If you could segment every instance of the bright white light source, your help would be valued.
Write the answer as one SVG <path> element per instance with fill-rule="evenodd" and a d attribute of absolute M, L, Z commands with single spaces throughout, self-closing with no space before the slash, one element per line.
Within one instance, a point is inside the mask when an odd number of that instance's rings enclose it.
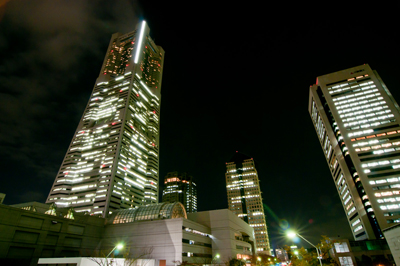
<path fill-rule="evenodd" d="M 137 64 L 138 62 L 139 56 L 139 52 L 140 54 L 143 38 L 145 27 L 146 22 L 144 20 L 142 23 L 141 30 L 139 38 L 139 41 L 137 45 L 135 57 L 134 63 Z"/>

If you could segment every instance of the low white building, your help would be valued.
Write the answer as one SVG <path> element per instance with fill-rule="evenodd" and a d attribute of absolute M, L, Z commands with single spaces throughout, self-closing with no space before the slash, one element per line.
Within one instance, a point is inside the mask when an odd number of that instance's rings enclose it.
<path fill-rule="evenodd" d="M 47 204 L 29 203 L 12 206 L 0 205 L 0 230 L 6 233 L 0 235 L 0 263 L 18 263 L 18 265 L 35 265 L 40 257 L 39 265 L 54 265 L 54 261 L 65 264 L 65 258 L 78 260 L 82 258 L 104 257 L 119 244 L 123 244 L 124 248 L 119 251 L 112 252 L 110 257 L 120 258 L 145 259 L 153 261 L 155 266 L 170 266 L 179 264 L 184 261 L 200 265 L 213 263 L 217 264 L 223 263 L 233 258 L 244 259 L 249 259 L 256 251 L 253 228 L 226 209 L 193 213 L 187 216 L 182 203 L 162 203 L 126 210 L 116 211 L 107 219 L 76 213 L 71 209 L 57 209 Z M 85 265 L 86 259 L 81 259 L 76 265 Z"/>

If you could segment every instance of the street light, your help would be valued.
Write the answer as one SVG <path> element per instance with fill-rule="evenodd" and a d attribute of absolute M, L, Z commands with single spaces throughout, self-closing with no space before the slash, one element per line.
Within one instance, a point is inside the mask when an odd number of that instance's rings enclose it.
<path fill-rule="evenodd" d="M 108 266 L 108 258 L 116 249 L 120 250 L 124 247 L 123 244 L 120 243 L 116 245 L 109 253 L 105 258 L 107 264 Z"/>
<path fill-rule="evenodd" d="M 289 231 L 287 234 L 288 237 L 290 238 L 294 238 L 296 236 L 300 237 L 302 239 L 312 246 L 316 249 L 318 258 L 321 266 L 322 266 L 322 262 L 319 250 L 318 248 L 306 239 L 304 237 L 297 233 L 292 231 Z"/>

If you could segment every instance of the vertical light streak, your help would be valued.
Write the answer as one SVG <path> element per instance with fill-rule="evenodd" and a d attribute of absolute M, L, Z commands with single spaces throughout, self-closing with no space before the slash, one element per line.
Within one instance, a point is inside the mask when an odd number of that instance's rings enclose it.
<path fill-rule="evenodd" d="M 138 63 L 139 55 L 139 54 L 141 50 L 143 39 L 143 38 L 145 27 L 146 22 L 144 20 L 142 23 L 141 30 L 139 38 L 139 40 L 136 52 L 135 57 L 134 63 L 136 64 Z"/>

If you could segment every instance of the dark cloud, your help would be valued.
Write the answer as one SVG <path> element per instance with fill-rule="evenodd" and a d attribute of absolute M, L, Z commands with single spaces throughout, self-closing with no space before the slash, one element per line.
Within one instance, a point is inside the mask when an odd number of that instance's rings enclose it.
<path fill-rule="evenodd" d="M 62 1 L 42 0 L 38 1 L 16 0 L 8 3 L 5 8 L 5 12 L 0 23 L 0 55 L 2 59 L 0 66 L 0 138 L 0 155 L 4 169 L 1 178 L 5 180 L 1 188 L 2 192 L 8 191 L 16 193 L 14 180 L 21 180 L 17 194 L 8 193 L 6 202 L 12 203 L 28 200 L 44 201 L 47 196 L 43 187 L 50 188 L 73 133 L 71 128 L 78 123 L 101 65 L 101 62 L 111 34 L 119 31 L 124 32 L 134 30 L 141 10 L 135 1 Z"/>
<path fill-rule="evenodd" d="M 225 164 L 236 150 L 248 154 L 255 159 L 260 178 L 263 201 L 269 208 L 267 216 L 272 242 L 284 243 L 283 226 L 297 229 L 314 242 L 318 241 L 319 235 L 350 235 L 350 230 L 326 161 L 307 110 L 308 86 L 314 83 L 317 76 L 366 63 L 378 71 L 396 99 L 400 99 L 397 76 L 399 71 L 396 32 L 396 14 L 388 15 L 386 6 L 381 13 L 374 5 L 373 23 L 366 23 L 366 11 L 371 11 L 369 6 L 346 6 L 346 10 L 358 10 L 349 17 L 338 4 L 327 9 L 314 5 L 302 5 L 302 9 L 282 3 L 276 3 L 267 10 L 251 3 L 235 5 L 204 1 L 182 12 L 182 4 L 177 2 L 146 0 L 141 2 L 122 0 L 115 1 L 103 0 L 23 0 L 0 1 L 0 166 L 1 192 L 6 193 L 6 205 L 27 201 L 44 201 L 50 188 L 85 107 L 98 74 L 112 33 L 132 31 L 142 15 L 142 6 L 154 38 L 166 51 L 162 93 L 160 172 L 161 179 L 170 171 L 187 171 L 197 179 L 199 211 L 226 208 Z M 385 19 L 378 19 L 375 14 L 385 14 Z"/>

